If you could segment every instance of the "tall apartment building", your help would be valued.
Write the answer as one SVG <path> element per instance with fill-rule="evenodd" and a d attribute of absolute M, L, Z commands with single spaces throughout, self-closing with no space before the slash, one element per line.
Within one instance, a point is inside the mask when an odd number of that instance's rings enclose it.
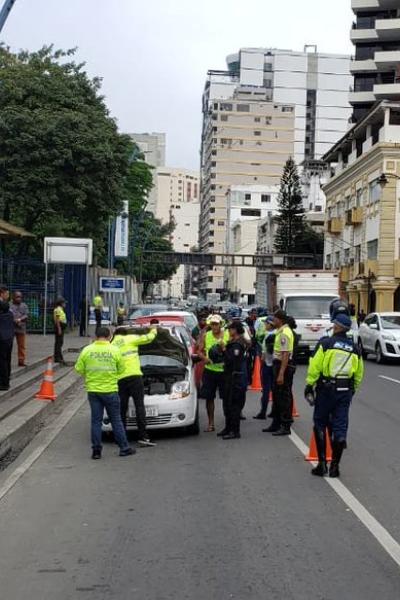
<path fill-rule="evenodd" d="M 222 253 L 226 250 L 227 204 L 227 192 L 234 185 L 275 185 L 279 183 L 285 162 L 294 153 L 294 106 L 275 104 L 266 99 L 265 91 L 241 89 L 233 92 L 232 96 L 225 101 L 218 101 L 209 95 L 212 91 L 214 74 L 210 72 L 204 100 L 204 113 L 202 151 L 202 183 L 199 246 L 201 252 Z M 224 288 L 224 276 L 223 269 L 216 267 L 212 272 L 202 268 L 200 275 L 200 286 L 203 293 L 223 292 Z"/>
<path fill-rule="evenodd" d="M 197 237 L 199 225 L 200 204 L 199 199 L 199 172 L 176 168 L 160 167 L 157 171 L 158 200 L 155 215 L 163 223 L 173 222 L 175 227 L 169 238 L 175 251 L 188 253 L 197 243 Z M 162 282 L 158 287 L 158 295 L 165 297 L 183 298 L 190 289 L 190 281 L 193 281 L 193 272 L 181 265 L 169 281 Z"/>
<path fill-rule="evenodd" d="M 350 96 L 350 102 L 353 107 L 353 121 L 357 122 L 361 120 L 376 102 L 384 99 L 393 100 L 400 100 L 400 0 L 352 0 L 352 8 L 356 17 L 351 33 L 351 39 L 355 47 L 355 57 L 351 64 L 351 71 L 354 76 L 354 83 Z"/>
<path fill-rule="evenodd" d="M 155 169 L 165 165 L 166 143 L 166 138 L 165 133 L 133 133 L 128 134 L 131 138 L 138 146 L 144 155 L 145 161 Z M 149 194 L 147 209 L 155 214 L 157 207 L 158 192 L 156 172 L 154 170 L 153 175 L 153 181 L 154 185 Z"/>
<path fill-rule="evenodd" d="M 289 156 L 294 156 L 299 165 L 305 161 L 318 160 L 347 129 L 351 111 L 348 101 L 348 92 L 351 81 L 349 69 L 350 56 L 319 54 L 313 46 L 313 51 L 295 52 L 284 50 L 257 48 L 245 48 L 227 58 L 228 71 L 209 71 L 203 96 L 203 123 L 201 157 L 201 209 L 199 247 L 202 252 L 225 252 L 226 193 L 231 186 L 248 184 L 275 185 L 279 183 L 284 164 Z M 216 268 L 212 271 L 201 269 L 200 286 L 203 293 L 224 290 L 222 269 Z M 312 202 L 324 209 L 323 198 Z M 310 202 L 306 197 L 305 205 L 308 209 Z"/>

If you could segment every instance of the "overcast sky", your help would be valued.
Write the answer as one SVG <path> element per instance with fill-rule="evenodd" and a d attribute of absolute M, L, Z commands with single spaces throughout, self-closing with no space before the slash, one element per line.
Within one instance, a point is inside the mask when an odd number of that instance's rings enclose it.
<path fill-rule="evenodd" d="M 86 62 L 89 74 L 101 76 L 103 80 L 103 90 L 111 113 L 118 121 L 121 131 L 128 132 L 160 131 L 167 133 L 167 165 L 198 169 L 199 163 L 201 108 L 201 97 L 207 69 L 226 69 L 225 56 L 244 46 L 260 46 L 301 50 L 305 44 L 317 44 L 320 52 L 352 53 L 349 35 L 352 18 L 349 0 L 337 0 L 333 3 L 326 0 L 18 0 L 0 37 L 14 49 L 36 50 L 44 44 L 54 43 L 56 47 L 65 49 L 78 46 L 77 60 Z"/>

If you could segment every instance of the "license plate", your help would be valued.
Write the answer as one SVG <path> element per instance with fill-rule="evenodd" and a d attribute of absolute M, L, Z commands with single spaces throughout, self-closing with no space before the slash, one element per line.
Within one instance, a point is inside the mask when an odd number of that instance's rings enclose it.
<path fill-rule="evenodd" d="M 158 417 L 159 415 L 158 407 L 152 406 L 148 407 L 145 407 L 146 413 L 146 417 Z M 135 408 L 133 404 L 129 406 L 129 417 L 133 419 L 136 415 Z"/>

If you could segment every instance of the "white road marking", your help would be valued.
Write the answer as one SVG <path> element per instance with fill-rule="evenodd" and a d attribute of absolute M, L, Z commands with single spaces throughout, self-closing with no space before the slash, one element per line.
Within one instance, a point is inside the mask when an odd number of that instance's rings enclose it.
<path fill-rule="evenodd" d="M 400 566 L 400 545 L 390 534 L 357 499 L 340 480 L 327 478 L 323 479 L 336 493 L 346 505 L 369 531 L 383 548 L 388 553 L 398 566 Z M 301 438 L 297 434 L 292 431 L 290 438 L 295 445 L 305 457 L 308 453 L 308 448 Z"/>
<path fill-rule="evenodd" d="M 390 381 L 400 384 L 400 380 L 385 376 L 381 375 L 379 375 L 380 378 Z"/>
<path fill-rule="evenodd" d="M 0 502 L 18 481 L 38 459 L 69 422 L 86 401 L 85 396 L 83 399 L 72 403 L 65 408 L 62 413 L 61 416 L 43 430 L 44 437 L 40 444 L 11 474 L 0 487 Z"/>

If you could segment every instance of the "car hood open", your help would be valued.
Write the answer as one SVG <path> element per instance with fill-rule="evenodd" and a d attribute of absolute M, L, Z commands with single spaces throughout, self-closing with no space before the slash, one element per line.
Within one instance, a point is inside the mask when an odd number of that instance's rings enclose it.
<path fill-rule="evenodd" d="M 164 356 L 177 360 L 186 366 L 188 363 L 188 353 L 185 345 L 172 335 L 168 330 L 158 326 L 158 335 L 151 343 L 143 346 L 139 346 L 139 355 Z M 150 329 L 149 327 L 127 327 L 126 329 L 128 333 L 140 335 L 149 333 Z"/>

